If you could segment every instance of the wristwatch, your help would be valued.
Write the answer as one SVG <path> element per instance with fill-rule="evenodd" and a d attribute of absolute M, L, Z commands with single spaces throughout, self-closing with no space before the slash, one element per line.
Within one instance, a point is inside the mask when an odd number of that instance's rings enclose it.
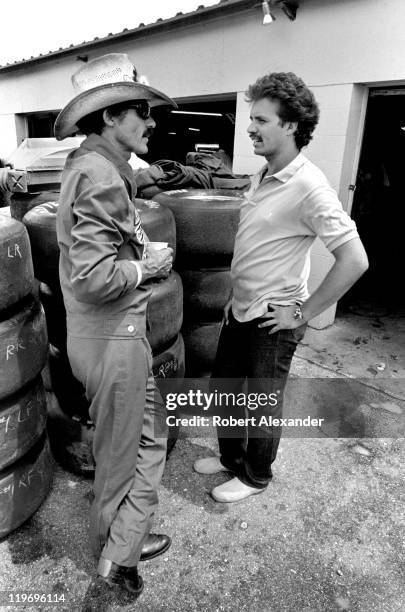
<path fill-rule="evenodd" d="M 295 310 L 293 314 L 293 318 L 297 320 L 303 320 L 304 318 L 303 312 L 302 312 L 301 308 L 301 304 L 298 302 L 296 302 L 296 306 Z"/>

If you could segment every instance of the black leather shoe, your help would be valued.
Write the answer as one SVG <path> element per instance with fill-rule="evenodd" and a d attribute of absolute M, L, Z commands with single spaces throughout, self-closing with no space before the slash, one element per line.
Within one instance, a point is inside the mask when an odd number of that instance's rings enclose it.
<path fill-rule="evenodd" d="M 144 544 L 143 544 L 141 556 L 139 561 L 146 561 L 154 558 L 166 552 L 169 548 L 171 544 L 171 539 L 169 536 L 162 534 L 149 534 Z"/>
<path fill-rule="evenodd" d="M 127 590 L 131 593 L 138 596 L 143 591 L 144 585 L 142 577 L 139 575 L 136 567 L 123 568 L 126 570 L 124 574 L 124 585 Z"/>
<path fill-rule="evenodd" d="M 107 575 L 98 574 L 98 579 L 103 581 L 111 587 L 118 585 L 123 587 L 132 594 L 139 596 L 143 589 L 144 585 L 142 577 L 137 573 L 137 567 L 127 567 L 121 566 L 111 561 L 111 566 Z"/>

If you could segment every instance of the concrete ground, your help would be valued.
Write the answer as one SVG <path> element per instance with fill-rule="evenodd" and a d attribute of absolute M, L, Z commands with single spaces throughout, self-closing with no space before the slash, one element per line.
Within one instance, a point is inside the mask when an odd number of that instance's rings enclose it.
<path fill-rule="evenodd" d="M 334 326 L 324 331 L 309 330 L 293 362 L 291 388 L 301 390 L 301 405 L 325 416 L 326 427 L 311 431 L 311 437 L 283 437 L 274 470 L 274 478 L 265 492 L 235 505 L 216 504 L 209 495 L 210 488 L 228 479 L 226 475 L 204 477 L 192 472 L 192 461 L 217 450 L 212 430 L 184 430 L 168 462 L 160 490 L 160 505 L 154 529 L 171 534 L 174 543 L 166 555 L 139 566 L 145 581 L 145 591 L 136 602 L 120 591 L 108 597 L 95 595 L 91 584 L 96 564 L 90 553 L 87 531 L 91 482 L 56 468 L 53 490 L 38 512 L 24 525 L 0 543 L 0 591 L 29 591 L 65 595 L 65 602 L 46 609 L 73 611 L 97 610 L 101 612 L 127 610 L 158 612 L 230 611 L 263 612 L 306 611 L 398 612 L 405 609 L 404 496 L 405 318 L 379 312 L 355 313 L 341 313 Z M 292 409 L 295 395 L 289 391 L 287 409 Z M 38 610 L 45 606 L 8 608 Z M 309 378 L 322 387 L 313 390 Z M 352 377 L 360 378 L 352 389 Z"/>

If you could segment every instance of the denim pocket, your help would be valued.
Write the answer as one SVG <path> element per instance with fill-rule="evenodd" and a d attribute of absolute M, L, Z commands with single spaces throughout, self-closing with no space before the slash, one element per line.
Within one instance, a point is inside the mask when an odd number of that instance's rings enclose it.
<path fill-rule="evenodd" d="M 303 339 L 307 328 L 307 323 L 304 323 L 304 324 L 296 328 L 290 330 L 291 333 L 295 341 L 298 343 Z"/>

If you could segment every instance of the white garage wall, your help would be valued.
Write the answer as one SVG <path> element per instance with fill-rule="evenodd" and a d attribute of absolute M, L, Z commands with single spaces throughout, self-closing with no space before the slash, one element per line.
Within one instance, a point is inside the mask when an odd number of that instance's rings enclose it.
<path fill-rule="evenodd" d="M 307 155 L 324 170 L 331 183 L 338 191 L 345 209 L 350 210 L 350 186 L 361 129 L 361 97 L 358 93 L 363 84 L 405 84 L 405 39 L 403 25 L 405 21 L 405 2 L 401 0 L 302 0 L 296 21 L 291 22 L 278 10 L 276 23 L 263 27 L 260 3 L 248 10 L 225 18 L 217 17 L 201 23 L 155 34 L 147 32 L 144 37 L 129 41 L 104 43 L 88 53 L 90 59 L 108 52 L 127 52 L 141 73 L 146 73 L 151 84 L 174 97 L 186 98 L 212 94 L 237 93 L 237 109 L 234 151 L 234 171 L 251 174 L 262 165 L 262 160 L 252 155 L 251 143 L 246 134 L 249 110 L 244 100 L 244 90 L 258 77 L 269 71 L 292 71 L 301 76 L 314 91 L 321 108 L 321 119 L 313 141 L 306 151 Z M 11 72 L 0 72 L 0 157 L 14 148 L 15 138 L 12 133 L 13 114 L 60 109 L 72 95 L 70 76 L 80 64 L 76 57 L 81 51 L 73 51 L 72 56 L 25 66 Z M 315 245 L 313 253 L 312 289 L 321 281 L 330 263 L 330 257 Z M 332 311 L 324 321 L 334 320 Z"/>
<path fill-rule="evenodd" d="M 0 139 L 1 143 L 0 150 L 0 157 L 6 158 L 16 149 L 17 145 L 17 137 L 15 119 L 15 114 L 5 114 L 0 116 Z"/>

